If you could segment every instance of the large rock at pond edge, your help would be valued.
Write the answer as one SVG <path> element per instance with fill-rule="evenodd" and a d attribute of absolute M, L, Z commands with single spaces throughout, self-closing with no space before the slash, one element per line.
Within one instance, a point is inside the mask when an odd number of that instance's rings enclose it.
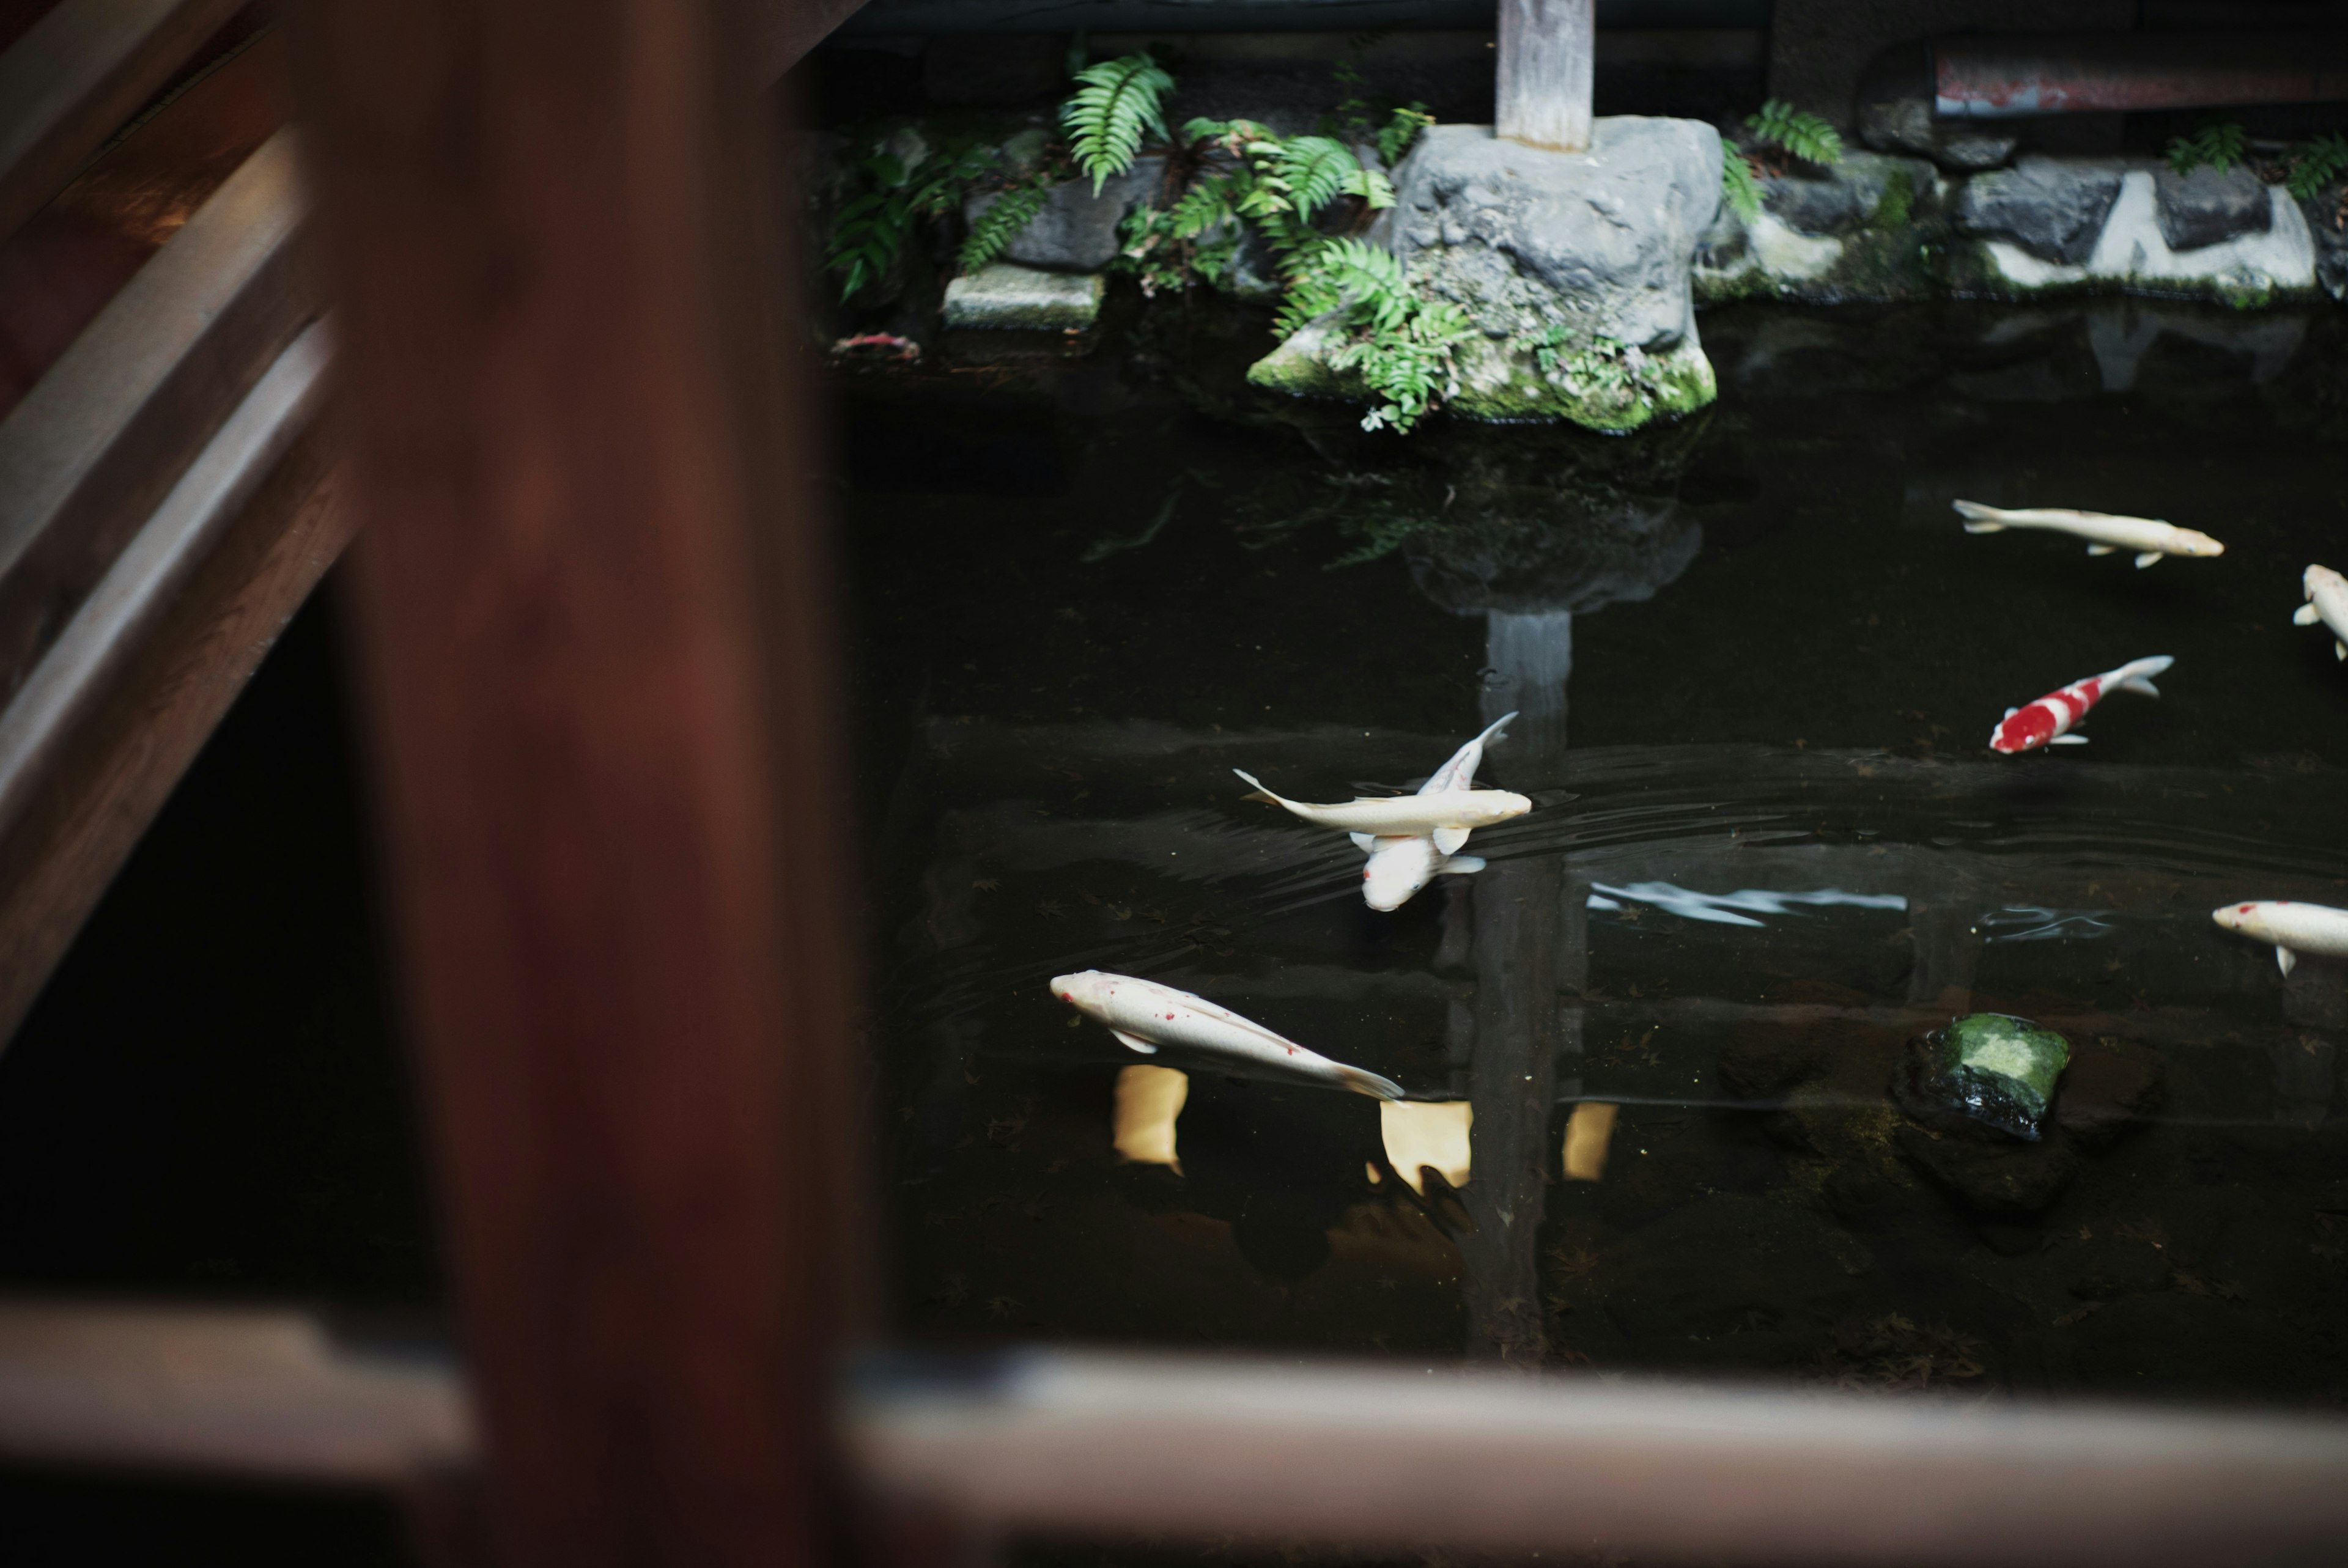
<path fill-rule="evenodd" d="M 1571 420 L 1597 429 L 1623 430 L 1710 403 L 1717 388 L 1697 339 L 1689 275 L 1696 244 L 1719 206 L 1721 152 L 1717 132 L 1698 121 L 1612 116 L 1596 121 L 1590 152 L 1565 155 L 1495 138 L 1488 126 L 1448 125 L 1429 128 L 1395 175 L 1397 202 L 1389 229 L 1391 245 L 1421 291 L 1461 305 L 1482 333 L 1458 354 L 1459 384 L 1449 405 L 1472 418 Z M 1317 323 L 1250 372 L 1257 384 L 1304 395 L 1360 395 L 1357 385 L 1316 367 L 1333 342 L 1333 328 Z M 1552 369 L 1545 373 L 1535 351 L 1546 342 Z"/>
<path fill-rule="evenodd" d="M 2264 185 L 2244 167 L 2222 171 L 2202 165 L 2181 176 L 2165 168 L 2155 173 L 2157 220 L 2164 241 L 2173 251 L 2185 251 L 2219 243 L 2245 233 L 2264 232 L 2272 226 L 2272 208 Z"/>
<path fill-rule="evenodd" d="M 1009 244 L 999 259 L 1022 266 L 1047 271 L 1093 272 L 1106 267 L 1120 252 L 1119 225 L 1127 214 L 1153 190 L 1163 176 L 1163 159 L 1145 157 L 1124 174 L 1108 179 L 1097 195 L 1089 179 L 1078 179 L 1053 187 L 1039 212 Z M 964 204 L 965 221 L 973 224 L 1000 199 L 999 192 L 969 198 Z"/>
<path fill-rule="evenodd" d="M 2071 265 L 2082 264 L 2092 255 L 2105 222 L 2120 192 L 2124 170 L 2113 164 L 2025 156 L 2013 169 L 1980 174 L 1968 181 L 1957 207 L 1957 224 L 1963 231 L 1985 238 L 2006 240 L 2043 261 Z"/>
<path fill-rule="evenodd" d="M 1067 331 L 1088 327 L 1097 317 L 1105 293 L 1105 282 L 1099 275 L 1079 276 L 1037 271 L 997 262 L 972 274 L 953 279 L 944 292 L 943 321 L 948 328 L 977 330 Z"/>
<path fill-rule="evenodd" d="M 1759 177 L 1763 210 L 1748 221 L 1725 202 L 1695 254 L 1694 287 L 1699 303 L 1712 304 L 1758 294 L 1819 303 L 1882 302 L 1933 297 L 1940 288 L 1928 257 L 1946 240 L 1949 188 L 1930 161 L 1855 150 L 1832 167 Z"/>

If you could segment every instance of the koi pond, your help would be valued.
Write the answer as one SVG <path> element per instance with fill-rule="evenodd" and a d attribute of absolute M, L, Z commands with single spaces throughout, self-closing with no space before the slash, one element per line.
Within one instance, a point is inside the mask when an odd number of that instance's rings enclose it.
<path fill-rule="evenodd" d="M 1097 335 L 1052 344 L 949 337 L 918 364 L 839 370 L 842 518 L 875 939 L 870 973 L 898 1327 L 916 1337 L 1442 1357 L 1983 1397 L 2089 1393 L 2335 1407 L 2348 1391 L 2348 1125 L 2339 1111 L 2344 973 L 2218 928 L 2211 909 L 2237 899 L 2348 900 L 2348 681 L 2325 629 L 2293 626 L 2304 567 L 2343 554 L 2348 330 L 2333 313 L 2240 315 L 2137 301 L 1834 312 L 1740 305 L 1702 319 L 1723 392 L 1712 411 L 1631 438 L 1437 419 L 1408 437 L 1360 430 L 1357 410 L 1252 392 L 1241 374 L 1268 342 L 1263 319 L 1203 300 L 1115 310 Z M 1443 876 L 1395 912 L 1369 909 L 1353 843 L 1252 799 L 1234 767 L 1308 802 L 1411 791 L 1470 735 L 1514 711 L 1478 783 L 1529 795 L 1532 811 L 1473 835 L 1480 874 Z M 1142 1057 L 1049 993 L 1050 978 L 1093 968 L 1189 990 L 1406 1090 L 1395 1103 L 1176 1050 Z M 2070 1057 L 2037 1140 L 1958 1129 L 1892 1091 L 1913 1037 L 1980 1011 L 2019 1015 L 2064 1037 Z M 2158 517 L 2223 540 L 2223 557 L 2135 565 L 2059 533 L 1966 534 L 1953 500 Z M 2008 708 L 2146 655 L 2173 655 L 2158 702 L 2116 692 L 2083 725 L 2093 743 L 2003 757 L 1985 743 Z"/>

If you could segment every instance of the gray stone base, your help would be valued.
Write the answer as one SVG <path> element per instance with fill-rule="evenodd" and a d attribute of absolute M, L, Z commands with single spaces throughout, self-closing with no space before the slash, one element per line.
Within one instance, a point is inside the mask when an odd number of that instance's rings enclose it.
<path fill-rule="evenodd" d="M 1097 318 L 1107 290 L 1102 276 L 1048 272 L 997 262 L 974 274 L 955 278 L 946 286 L 942 321 L 949 329 L 1067 331 L 1089 327 Z"/>

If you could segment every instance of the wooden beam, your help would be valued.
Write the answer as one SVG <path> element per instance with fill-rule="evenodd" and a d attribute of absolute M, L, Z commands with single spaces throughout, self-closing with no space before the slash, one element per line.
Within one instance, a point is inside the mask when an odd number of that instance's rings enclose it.
<path fill-rule="evenodd" d="M 314 328 L 284 353 L 211 441 L 78 608 L 0 716 L 0 1041 L 6 1040 L 170 793 L 274 641 L 347 541 L 352 525 L 322 438 L 306 433 L 318 402 L 326 355 L 324 328 Z"/>
<path fill-rule="evenodd" d="M 807 411 L 785 385 L 783 272 L 746 18 L 719 0 L 338 0 L 298 11 L 298 76 L 332 266 L 355 487 L 366 519 L 355 584 L 389 873 L 487 1453 L 489 1513 L 505 1565 L 799 1563 L 814 1553 L 831 1344 L 842 1285 L 858 1277 L 846 1154 L 859 1115 L 843 1091 L 851 944 L 823 559 L 808 488 Z"/>
<path fill-rule="evenodd" d="M 251 157 L 104 309 L 0 424 L 0 695 L 14 695 L 71 614 L 216 430 L 318 308 L 302 258 L 303 210 L 293 132 L 281 132 Z"/>
<path fill-rule="evenodd" d="M 445 1358 L 366 1354 L 335 1343 L 314 1317 L 293 1311 L 19 1300 L 0 1302 L 0 1456 L 23 1463 L 184 1471 L 247 1479 L 401 1487 L 472 1462 L 475 1440 L 463 1391 Z"/>
<path fill-rule="evenodd" d="M 244 0 L 63 0 L 0 56 L 0 237 L 7 236 L 67 183 L 82 165 L 240 6 Z"/>
<path fill-rule="evenodd" d="M 1566 152 L 1585 152 L 1591 144 L 1592 119 L 1592 71 L 1595 48 L 1594 0 L 1499 0 L 1497 40 L 1496 136 L 1538 148 Z"/>

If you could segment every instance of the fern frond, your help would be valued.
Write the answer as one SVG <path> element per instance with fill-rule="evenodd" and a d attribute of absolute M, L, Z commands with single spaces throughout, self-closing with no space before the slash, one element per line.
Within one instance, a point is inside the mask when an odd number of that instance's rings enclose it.
<path fill-rule="evenodd" d="M 960 271 L 964 273 L 975 272 L 997 258 L 1040 212 L 1049 196 L 1048 178 L 1038 175 L 1007 188 L 973 222 L 956 260 Z"/>
<path fill-rule="evenodd" d="M 1844 150 L 1841 139 L 1831 125 L 1819 117 L 1797 109 L 1784 100 L 1775 98 L 1766 101 L 1759 111 L 1746 118 L 1746 124 L 1762 142 L 1776 147 L 1797 158 L 1814 164 L 1829 165 L 1840 162 Z"/>
<path fill-rule="evenodd" d="M 2181 176 L 2200 166 L 2209 165 L 2222 174 L 2242 159 L 2247 150 L 2247 136 L 2242 127 L 2234 122 L 2209 123 L 2189 135 L 2172 139 L 2167 149 L 2166 159 L 2172 171 Z"/>
<path fill-rule="evenodd" d="M 1383 169 L 1357 167 L 1347 178 L 1345 187 L 1346 192 L 1363 199 L 1369 209 L 1375 210 L 1388 209 L 1394 206 L 1395 198 L 1391 180 Z"/>
<path fill-rule="evenodd" d="M 1733 148 L 1724 148 L 1723 196 L 1727 205 L 1742 218 L 1749 220 L 1758 216 L 1762 209 L 1763 194 L 1752 165 L 1746 158 Z"/>
<path fill-rule="evenodd" d="M 1415 142 L 1420 132 L 1435 123 L 1435 118 L 1423 103 L 1415 102 L 1407 106 L 1395 109 L 1386 125 L 1379 128 L 1375 138 L 1381 159 L 1389 167 L 1395 165 Z"/>
<path fill-rule="evenodd" d="M 1175 239 L 1190 239 L 1233 220 L 1234 215 L 1231 200 L 1233 180 L 1228 176 L 1210 175 L 1193 184 L 1176 203 L 1169 215 L 1169 231 Z"/>
<path fill-rule="evenodd" d="M 1171 77 L 1145 51 L 1089 67 L 1076 77 L 1083 86 L 1062 107 L 1061 118 L 1071 134 L 1074 156 L 1080 170 L 1092 176 L 1097 196 L 1108 177 L 1129 170 L 1146 133 L 1167 137 L 1159 99 L 1175 86 Z"/>
<path fill-rule="evenodd" d="M 1270 175 L 1300 219 L 1309 220 L 1314 211 L 1347 190 L 1349 184 L 1359 185 L 1360 166 L 1348 147 L 1328 137 L 1300 136 L 1281 143 L 1270 159 Z"/>
<path fill-rule="evenodd" d="M 2348 166 L 2348 136 L 2335 132 L 2313 138 L 2291 149 L 2287 158 L 2285 185 L 2290 194 L 2299 200 L 2312 200 Z"/>

